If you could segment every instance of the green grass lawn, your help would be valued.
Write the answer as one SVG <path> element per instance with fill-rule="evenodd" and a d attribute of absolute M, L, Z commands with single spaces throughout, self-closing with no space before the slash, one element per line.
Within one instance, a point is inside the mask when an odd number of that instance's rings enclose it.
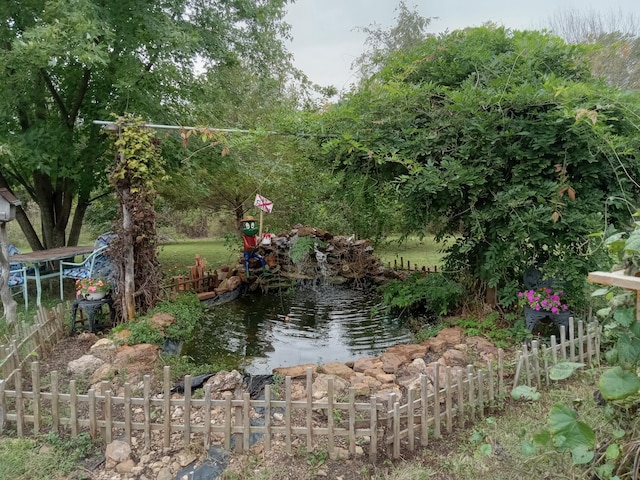
<path fill-rule="evenodd" d="M 216 268 L 220 265 L 225 264 L 233 265 L 242 254 L 241 250 L 242 244 L 240 239 L 237 245 L 228 245 L 224 239 L 204 239 L 200 240 L 188 240 L 179 242 L 164 244 L 160 247 L 159 258 L 163 272 L 172 275 L 187 273 L 187 267 L 195 264 L 195 255 L 199 254 L 206 259 L 208 268 Z M 375 253 L 384 265 L 402 264 L 406 266 L 408 261 L 411 266 L 426 267 L 440 266 L 441 260 L 440 245 L 435 242 L 431 236 L 420 240 L 414 237 L 400 243 L 396 236 L 375 249 Z"/>

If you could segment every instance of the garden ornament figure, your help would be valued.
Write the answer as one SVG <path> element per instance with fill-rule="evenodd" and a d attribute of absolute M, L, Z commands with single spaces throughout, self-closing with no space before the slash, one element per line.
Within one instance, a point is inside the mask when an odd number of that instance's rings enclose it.
<path fill-rule="evenodd" d="M 258 238 L 259 229 L 255 218 L 251 216 L 247 216 L 241 220 L 244 248 L 244 253 L 246 278 L 250 278 L 249 261 L 252 258 L 258 258 L 261 263 L 263 272 L 266 272 L 265 260 L 256 252 L 259 243 L 261 239 Z"/>

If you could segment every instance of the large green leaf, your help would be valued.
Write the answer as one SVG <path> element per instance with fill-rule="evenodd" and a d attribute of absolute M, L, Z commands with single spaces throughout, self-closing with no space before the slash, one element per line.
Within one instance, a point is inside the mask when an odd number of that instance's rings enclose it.
<path fill-rule="evenodd" d="M 636 393 L 640 390 L 640 378 L 633 372 L 624 371 L 621 366 L 617 366 L 605 371 L 600 377 L 599 382 L 599 388 L 602 395 L 606 400 L 620 400 Z"/>
<path fill-rule="evenodd" d="M 549 373 L 549 377 L 553 380 L 560 380 L 565 379 L 571 376 L 576 370 L 585 366 L 585 363 L 569 362 L 560 362 L 552 367 Z"/>
<path fill-rule="evenodd" d="M 536 387 L 532 387 L 524 385 L 520 385 L 516 387 L 511 391 L 511 397 L 515 400 L 531 400 L 536 401 L 540 399 L 540 393 L 536 391 Z"/>
<path fill-rule="evenodd" d="M 561 404 L 556 404 L 551 410 L 549 417 L 549 426 L 554 439 L 557 440 L 556 446 L 563 449 L 573 449 L 577 447 L 582 446 L 589 448 L 593 448 L 595 441 L 595 434 L 592 428 L 584 422 L 577 420 L 577 414 L 573 409 Z"/>

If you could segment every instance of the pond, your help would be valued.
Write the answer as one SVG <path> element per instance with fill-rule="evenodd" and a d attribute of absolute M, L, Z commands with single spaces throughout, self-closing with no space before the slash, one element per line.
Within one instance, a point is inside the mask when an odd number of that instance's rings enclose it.
<path fill-rule="evenodd" d="M 273 368 L 310 363 L 344 362 L 366 356 L 377 356 L 389 346 L 411 342 L 411 333 L 399 318 L 386 314 L 381 307 L 380 297 L 376 292 L 355 290 L 327 286 L 314 289 L 278 292 L 267 295 L 253 294 L 244 295 L 229 303 L 216 306 L 210 309 L 205 320 L 194 337 L 183 346 L 182 354 L 190 356 L 195 362 L 214 364 L 223 359 L 230 360 L 245 372 L 256 375 L 272 373 Z"/>

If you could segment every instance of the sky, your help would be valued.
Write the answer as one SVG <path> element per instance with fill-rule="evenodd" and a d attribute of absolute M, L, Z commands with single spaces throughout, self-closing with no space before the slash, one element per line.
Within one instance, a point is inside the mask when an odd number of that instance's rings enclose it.
<path fill-rule="evenodd" d="M 288 5 L 285 21 L 291 25 L 292 42 L 288 43 L 288 49 L 294 56 L 294 64 L 314 82 L 323 86 L 333 85 L 340 91 L 346 91 L 351 83 L 357 81 L 351 70 L 351 63 L 363 52 L 366 34 L 357 31 L 357 27 L 368 27 L 375 23 L 384 30 L 395 24 L 397 0 L 295 0 L 294 5 Z M 479 26 L 488 21 L 514 29 L 540 29 L 548 24 L 550 18 L 564 11 L 575 10 L 600 13 L 605 16 L 620 11 L 633 14 L 640 19 L 640 0 L 442 0 L 437 2 L 422 0 L 404 0 L 411 11 L 415 7 L 423 17 L 436 17 L 429 26 L 428 33 L 438 33 L 473 26 Z"/>

